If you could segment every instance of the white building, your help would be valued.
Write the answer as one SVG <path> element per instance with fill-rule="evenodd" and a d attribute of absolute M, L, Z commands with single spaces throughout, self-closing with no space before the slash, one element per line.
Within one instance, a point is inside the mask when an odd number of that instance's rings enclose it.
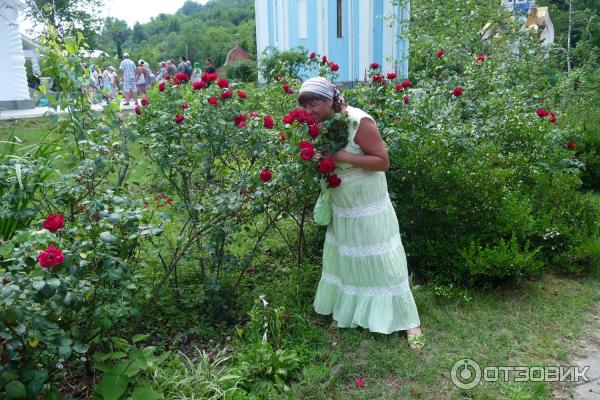
<path fill-rule="evenodd" d="M 265 49 L 271 46 L 283 51 L 302 46 L 312 52 L 325 55 L 340 66 L 338 73 L 341 81 L 355 81 L 363 79 L 371 63 L 375 62 L 381 65 L 383 72 L 395 72 L 401 77 L 408 77 L 408 40 L 400 37 L 403 22 L 409 19 L 409 5 L 394 5 L 394 0 L 255 0 L 257 43 L 257 52 L 259 63 Z"/>
<path fill-rule="evenodd" d="M 31 108 L 35 107 L 35 101 L 30 99 L 30 95 L 27 81 L 25 65 L 25 57 L 23 49 L 23 41 L 19 29 L 18 19 L 20 11 L 24 8 L 24 4 L 18 0 L 0 0 L 0 108 L 9 109 L 18 109 Z"/>

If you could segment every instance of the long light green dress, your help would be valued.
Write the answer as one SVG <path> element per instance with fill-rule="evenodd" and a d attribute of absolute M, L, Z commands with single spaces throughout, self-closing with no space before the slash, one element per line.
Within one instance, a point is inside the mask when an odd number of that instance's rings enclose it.
<path fill-rule="evenodd" d="M 341 186 L 331 190 L 332 217 L 327 229 L 323 253 L 323 270 L 314 301 L 314 308 L 317 313 L 327 315 L 332 314 L 339 327 L 352 327 L 361 326 L 372 331 L 386 334 L 420 326 L 418 312 L 409 286 L 406 257 L 401 240 L 397 218 L 388 193 L 385 173 L 381 171 L 369 171 L 344 163 L 338 163 L 335 172 L 342 180 Z M 344 150 L 357 154 L 365 154 L 353 140 L 362 118 L 373 118 L 361 110 L 348 105 L 347 110 L 350 120 L 348 143 Z"/>

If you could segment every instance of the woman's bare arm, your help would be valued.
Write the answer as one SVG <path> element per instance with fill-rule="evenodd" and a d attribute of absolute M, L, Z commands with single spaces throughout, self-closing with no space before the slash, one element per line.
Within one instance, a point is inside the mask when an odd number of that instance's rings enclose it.
<path fill-rule="evenodd" d="M 360 124 L 354 139 L 355 143 L 358 144 L 364 153 L 364 155 L 355 154 L 342 150 L 335 153 L 332 157 L 334 161 L 344 162 L 349 163 L 364 169 L 376 171 L 387 171 L 390 165 L 387 151 L 379 131 L 374 121 L 366 117 L 361 119 Z"/>

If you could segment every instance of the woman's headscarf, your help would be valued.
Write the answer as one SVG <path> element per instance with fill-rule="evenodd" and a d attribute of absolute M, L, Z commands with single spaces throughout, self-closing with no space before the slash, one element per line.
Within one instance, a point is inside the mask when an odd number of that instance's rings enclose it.
<path fill-rule="evenodd" d="M 345 102 L 344 101 L 343 97 L 338 87 L 331 82 L 327 79 L 319 76 L 307 79 L 302 84 L 298 94 L 302 94 L 308 92 L 317 94 L 327 98 L 331 100 L 336 100 L 341 103 Z"/>

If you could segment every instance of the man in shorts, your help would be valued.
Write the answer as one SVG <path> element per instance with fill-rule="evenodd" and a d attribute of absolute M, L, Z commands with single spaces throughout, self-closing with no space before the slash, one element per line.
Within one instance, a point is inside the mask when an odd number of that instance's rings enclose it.
<path fill-rule="evenodd" d="M 125 100 L 124 105 L 129 105 L 129 101 L 134 100 L 137 104 L 137 91 L 135 79 L 136 71 L 136 66 L 134 62 L 129 59 L 129 53 L 123 53 L 123 59 L 120 65 L 120 71 L 122 79 L 123 85 L 123 92 Z"/>

